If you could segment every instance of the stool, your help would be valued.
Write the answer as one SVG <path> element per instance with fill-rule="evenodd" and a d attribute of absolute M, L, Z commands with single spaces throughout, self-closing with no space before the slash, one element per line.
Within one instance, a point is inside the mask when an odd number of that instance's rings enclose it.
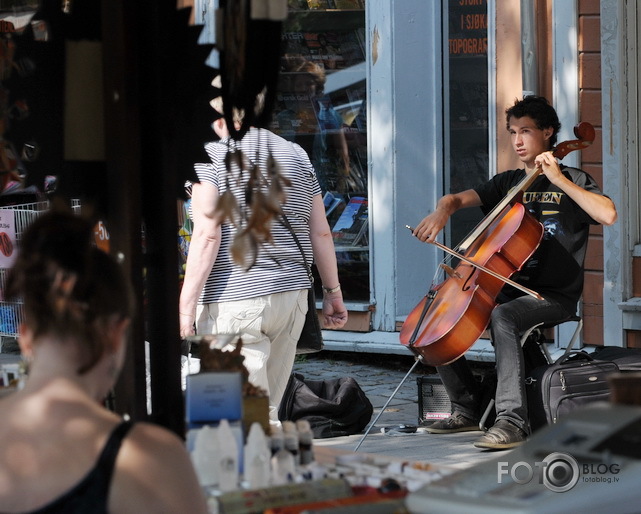
<path fill-rule="evenodd" d="M 574 315 L 560 322 L 548 323 L 543 322 L 533 326 L 528 329 L 522 334 L 520 342 L 522 348 L 530 335 L 536 331 L 540 332 L 548 328 L 552 328 L 567 322 L 576 322 L 577 325 L 571 338 L 563 354 L 559 359 L 566 357 L 571 351 L 580 335 L 583 324 L 582 317 Z M 548 364 L 554 363 L 555 361 L 552 357 L 546 345 L 539 342 L 539 346 Z"/>

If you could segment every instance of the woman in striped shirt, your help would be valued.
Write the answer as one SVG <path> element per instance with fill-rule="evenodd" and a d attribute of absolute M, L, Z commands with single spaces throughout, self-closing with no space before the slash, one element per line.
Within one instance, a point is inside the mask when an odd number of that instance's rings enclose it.
<path fill-rule="evenodd" d="M 343 328 L 348 318 L 339 283 L 335 251 L 316 175 L 307 155 L 301 147 L 266 130 L 252 127 L 239 142 L 231 138 L 224 119 L 220 118 L 212 125 L 221 140 L 205 145 L 211 162 L 194 166 L 200 182 L 193 184 L 191 206 L 194 226 L 179 305 L 181 338 L 194 335 L 194 325 L 199 334 L 238 334 L 242 336 L 244 361 L 251 383 L 269 392 L 270 424 L 279 426 L 278 408 L 293 366 L 297 343 L 308 307 L 307 296 L 310 283 L 305 263 L 315 262 L 323 285 L 322 326 L 330 329 Z M 260 190 L 266 203 L 274 202 L 274 180 L 280 180 L 283 185 L 282 211 L 305 252 L 304 258 L 290 231 L 276 214 L 267 228 L 267 235 L 255 245 L 241 245 L 243 231 L 252 223 L 251 213 L 256 204 L 249 205 L 246 191 L 251 169 L 258 170 L 261 184 L 253 189 Z M 233 194 L 236 216 L 226 217 L 221 214 L 220 201 Z M 242 156 L 242 172 L 237 160 L 228 158 L 229 153 Z M 272 173 L 274 161 L 279 173 Z"/>

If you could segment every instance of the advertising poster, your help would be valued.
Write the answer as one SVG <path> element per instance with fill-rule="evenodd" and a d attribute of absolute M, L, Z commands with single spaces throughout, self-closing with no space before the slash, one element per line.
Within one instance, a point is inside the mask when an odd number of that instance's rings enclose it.
<path fill-rule="evenodd" d="M 0 268 L 9 268 L 12 266 L 15 259 L 17 247 L 16 244 L 16 234 L 15 227 L 14 210 L 10 209 L 0 209 Z"/>

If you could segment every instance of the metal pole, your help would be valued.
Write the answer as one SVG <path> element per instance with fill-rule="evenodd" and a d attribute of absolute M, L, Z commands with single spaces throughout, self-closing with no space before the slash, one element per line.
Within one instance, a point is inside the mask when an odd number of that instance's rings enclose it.
<path fill-rule="evenodd" d="M 538 86 L 537 33 L 536 10 L 537 2 L 532 0 L 520 0 L 521 14 L 521 38 L 522 60 L 522 78 L 523 96 L 538 94 Z"/>
<path fill-rule="evenodd" d="M 422 356 L 418 356 L 415 362 L 398 385 L 391 395 L 374 420 L 369 426 L 357 445 L 354 450 L 356 453 L 369 433 L 385 410 L 400 388 L 418 364 L 420 362 L 423 360 Z"/>

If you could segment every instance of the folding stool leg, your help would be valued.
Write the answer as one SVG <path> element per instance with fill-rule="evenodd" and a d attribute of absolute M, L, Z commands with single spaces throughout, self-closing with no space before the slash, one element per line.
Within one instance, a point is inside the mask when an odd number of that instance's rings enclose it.
<path fill-rule="evenodd" d="M 493 397 L 489 402 L 479 422 L 479 428 L 482 432 L 487 430 L 487 428 L 485 424 L 490 413 L 492 408 L 493 408 L 495 403 L 495 399 Z"/>
<path fill-rule="evenodd" d="M 580 335 L 581 329 L 582 331 L 583 321 L 581 317 L 580 319 L 576 320 L 577 326 L 570 341 L 565 350 L 563 354 L 558 360 L 565 358 L 572 350 L 576 342 Z"/>

